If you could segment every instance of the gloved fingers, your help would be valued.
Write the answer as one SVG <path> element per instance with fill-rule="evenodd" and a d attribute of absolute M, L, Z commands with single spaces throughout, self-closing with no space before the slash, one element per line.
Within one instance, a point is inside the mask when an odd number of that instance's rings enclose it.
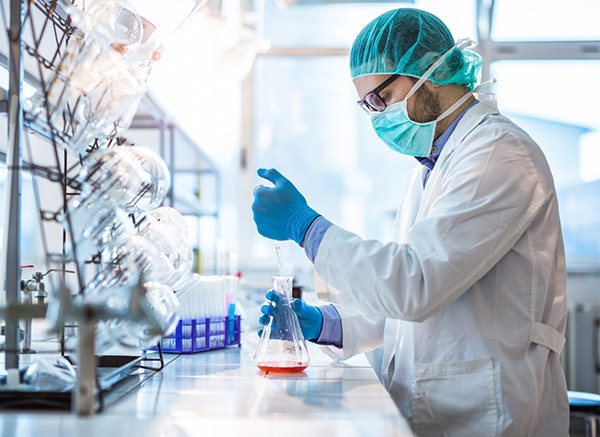
<path fill-rule="evenodd" d="M 295 313 L 299 316 L 302 311 L 304 306 L 305 306 L 304 302 L 300 299 L 293 299 L 291 306 Z"/>
<path fill-rule="evenodd" d="M 270 290 L 265 294 L 265 298 L 269 301 L 277 303 L 280 302 L 281 299 L 279 294 L 274 290 Z"/>
<path fill-rule="evenodd" d="M 261 306 L 261 313 L 266 316 L 273 316 L 275 312 L 275 308 L 273 305 L 269 304 L 265 304 Z"/>
<path fill-rule="evenodd" d="M 281 295 L 274 290 L 269 290 L 265 295 L 266 302 L 261 306 L 261 312 L 266 315 L 273 315 L 277 304 L 281 301 Z"/>
<path fill-rule="evenodd" d="M 269 323 L 270 319 L 271 318 L 267 315 L 262 315 L 259 319 L 259 323 L 262 325 L 267 325 Z"/>
<path fill-rule="evenodd" d="M 262 329 L 257 332 L 257 333 L 259 337 L 262 337 L 262 334 L 263 330 Z"/>
<path fill-rule="evenodd" d="M 256 213 L 259 209 L 260 205 L 259 202 L 262 197 L 262 191 L 263 193 L 266 189 L 267 188 L 263 185 L 258 185 L 254 188 L 253 193 L 253 197 L 254 199 L 251 207 L 252 211 L 256 214 Z"/>
<path fill-rule="evenodd" d="M 261 177 L 268 180 L 277 186 L 281 185 L 289 181 L 275 169 L 266 169 L 262 168 L 257 170 L 257 174 Z"/>
<path fill-rule="evenodd" d="M 254 200 L 252 206 L 253 211 L 259 210 L 262 205 L 262 203 L 260 203 L 265 201 L 265 195 L 270 192 L 274 188 L 272 187 L 268 187 L 263 185 L 259 185 L 257 186 L 256 186 L 253 192 Z"/>
<path fill-rule="evenodd" d="M 309 318 L 314 315 L 311 307 L 303 302 L 301 299 L 294 299 L 292 303 L 292 308 L 299 318 L 306 319 L 304 318 Z"/>
<path fill-rule="evenodd" d="M 267 215 L 268 221 L 272 221 L 272 218 L 268 216 L 273 210 L 277 205 L 278 200 L 277 198 L 278 194 L 275 190 L 275 188 L 265 187 L 263 186 L 256 189 L 254 193 L 254 197 L 251 209 L 255 215 Z"/>
<path fill-rule="evenodd" d="M 257 191 L 258 190 L 262 188 L 265 188 L 265 186 L 261 184 L 259 184 L 255 186 L 253 191 L 253 195 L 255 195 Z"/>

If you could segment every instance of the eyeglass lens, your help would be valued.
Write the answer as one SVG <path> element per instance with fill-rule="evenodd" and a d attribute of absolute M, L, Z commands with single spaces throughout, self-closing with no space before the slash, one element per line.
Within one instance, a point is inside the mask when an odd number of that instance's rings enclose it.
<path fill-rule="evenodd" d="M 382 111 L 386 108 L 386 104 L 385 103 L 378 94 L 374 93 L 371 93 L 366 96 L 365 97 L 365 101 L 369 107 L 376 111 Z"/>
<path fill-rule="evenodd" d="M 364 99 L 358 102 L 363 108 L 369 111 L 373 111 L 380 112 L 386 109 L 387 106 L 379 94 L 382 90 L 397 79 L 400 75 L 394 74 L 387 79 L 377 87 L 366 95 Z"/>

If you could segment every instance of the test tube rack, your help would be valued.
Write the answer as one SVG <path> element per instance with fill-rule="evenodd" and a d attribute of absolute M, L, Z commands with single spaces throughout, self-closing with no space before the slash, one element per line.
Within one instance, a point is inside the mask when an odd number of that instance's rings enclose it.
<path fill-rule="evenodd" d="M 240 346 L 241 332 L 241 321 L 240 316 L 236 316 L 232 319 L 226 316 L 224 317 L 204 318 L 204 319 L 181 320 L 173 334 L 163 338 L 158 346 L 152 349 L 157 351 L 160 346 L 165 353 L 190 354 L 225 348 L 233 346 Z"/>

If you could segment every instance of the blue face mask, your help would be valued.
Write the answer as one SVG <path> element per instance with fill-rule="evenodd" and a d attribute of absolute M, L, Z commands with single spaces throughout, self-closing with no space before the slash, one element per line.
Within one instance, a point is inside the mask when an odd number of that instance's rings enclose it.
<path fill-rule="evenodd" d="M 407 155 L 419 157 L 426 157 L 430 155 L 433 144 L 437 122 L 447 117 L 472 96 L 473 92 L 468 92 L 457 101 L 436 119 L 425 123 L 420 123 L 410 120 L 407 109 L 407 101 L 423 84 L 435 70 L 455 48 L 462 48 L 460 42 L 440 57 L 413 86 L 405 99 L 387 107 L 383 112 L 371 112 L 371 122 L 376 133 L 392 150 Z"/>

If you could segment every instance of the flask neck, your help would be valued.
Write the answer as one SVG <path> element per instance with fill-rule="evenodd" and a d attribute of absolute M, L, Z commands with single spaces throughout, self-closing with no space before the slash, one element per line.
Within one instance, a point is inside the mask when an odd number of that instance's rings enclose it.
<path fill-rule="evenodd" d="M 273 288 L 277 291 L 284 293 L 288 299 L 292 300 L 292 290 L 293 276 L 273 276 Z"/>

